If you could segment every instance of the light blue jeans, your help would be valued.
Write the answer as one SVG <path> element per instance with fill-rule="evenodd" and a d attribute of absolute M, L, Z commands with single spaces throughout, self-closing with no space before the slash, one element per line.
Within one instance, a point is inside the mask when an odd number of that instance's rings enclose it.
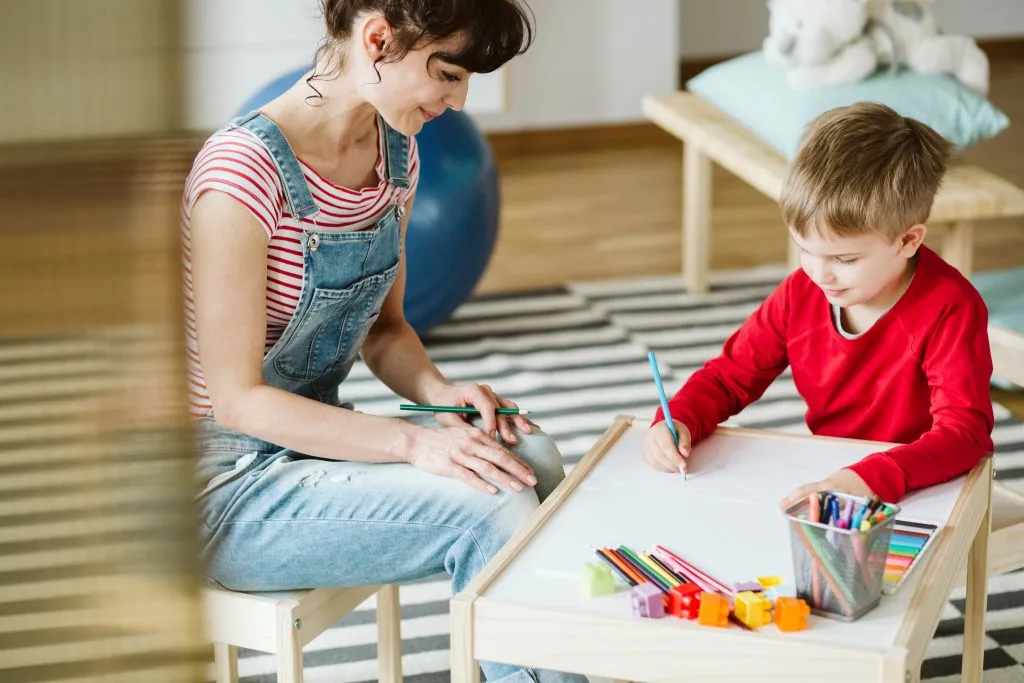
<path fill-rule="evenodd" d="M 564 478 L 563 460 L 552 439 L 539 431 L 529 435 L 517 432 L 521 444 L 512 450 L 533 468 L 539 483 L 520 492 L 502 489 L 494 495 L 476 491 L 461 481 L 426 473 L 408 464 L 372 464 L 303 458 L 289 451 L 238 453 L 229 442 L 212 435 L 201 459 L 202 477 L 210 483 L 200 497 L 206 573 L 226 588 L 247 591 L 283 590 L 314 587 L 409 582 L 446 572 L 452 576 L 452 592 L 459 593 L 512 536 Z M 485 662 L 481 666 L 488 681 L 563 683 L 583 683 L 584 676 Z M 206 428 L 216 434 L 218 428 L 206 421 Z"/>
<path fill-rule="evenodd" d="M 199 507 L 206 574 L 230 590 L 261 591 L 411 582 L 448 571 L 454 593 L 462 590 L 519 528 L 564 477 L 562 459 L 553 441 L 544 434 L 522 435 L 515 452 L 533 468 L 539 484 L 520 492 L 481 493 L 458 480 L 428 474 L 407 464 L 372 464 L 312 459 L 252 437 L 220 428 L 212 417 L 196 420 L 200 485 Z M 341 408 L 338 393 L 399 271 L 402 256 L 401 233 L 404 206 L 384 206 L 373 228 L 354 232 L 319 231 L 314 222 L 306 224 L 299 242 L 303 257 L 303 283 L 297 308 L 282 335 L 263 359 L 263 379 L 269 385 Z M 281 176 L 290 213 L 313 220 L 319 211 L 292 149 L 274 122 L 256 111 L 229 124 L 245 128 L 260 139 L 272 155 Z M 409 187 L 409 140 L 380 120 L 387 183 Z M 483 662 L 486 678 L 520 682 L 582 683 L 585 677 Z"/>

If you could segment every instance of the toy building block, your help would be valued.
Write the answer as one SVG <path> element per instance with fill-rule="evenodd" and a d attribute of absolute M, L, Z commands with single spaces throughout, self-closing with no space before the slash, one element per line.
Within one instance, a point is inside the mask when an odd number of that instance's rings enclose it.
<path fill-rule="evenodd" d="M 771 611 L 772 604 L 761 592 L 745 591 L 735 595 L 735 614 L 737 618 L 750 628 L 757 628 L 771 622 L 772 618 Z"/>
<path fill-rule="evenodd" d="M 581 577 L 581 589 L 586 596 L 592 597 L 609 594 L 615 591 L 614 581 L 610 567 L 602 563 L 585 563 Z"/>
<path fill-rule="evenodd" d="M 714 593 L 705 593 L 701 596 L 698 619 L 698 622 L 703 625 L 721 627 L 727 627 L 729 622 L 730 607 L 729 600 L 724 596 Z"/>
<path fill-rule="evenodd" d="M 698 617 L 700 606 L 701 591 L 700 587 L 692 583 L 685 583 L 672 588 L 669 593 L 669 612 L 677 617 L 692 620 Z"/>
<path fill-rule="evenodd" d="M 779 576 L 767 576 L 763 577 L 757 577 L 757 582 L 765 589 L 773 588 L 783 584 L 783 579 Z"/>
<path fill-rule="evenodd" d="M 660 618 L 665 616 L 663 594 L 657 587 L 650 583 L 642 583 L 632 588 L 630 595 L 632 610 L 634 616 L 645 618 Z"/>
<path fill-rule="evenodd" d="M 761 592 L 765 589 L 760 582 L 742 582 L 740 583 L 736 583 L 733 588 L 734 594 L 738 594 L 742 592 Z"/>
<path fill-rule="evenodd" d="M 807 626 L 807 618 L 810 613 L 810 608 L 803 599 L 788 597 L 781 597 L 775 604 L 774 621 L 780 631 L 789 632 L 804 630 Z"/>

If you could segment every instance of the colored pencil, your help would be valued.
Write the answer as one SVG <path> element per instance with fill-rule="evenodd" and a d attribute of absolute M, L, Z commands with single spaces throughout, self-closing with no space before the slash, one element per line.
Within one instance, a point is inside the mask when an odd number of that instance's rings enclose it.
<path fill-rule="evenodd" d="M 476 408 L 469 406 L 440 406 L 430 405 L 400 404 L 400 410 L 404 411 L 446 413 L 457 413 L 475 415 L 480 415 L 480 411 Z M 517 408 L 498 408 L 495 412 L 499 415 L 523 415 L 530 414 L 528 410 Z"/>
<path fill-rule="evenodd" d="M 646 579 L 657 587 L 664 593 L 668 594 L 669 588 L 662 580 L 636 560 L 632 558 L 628 552 L 623 552 L 621 545 L 620 548 L 615 550 L 618 554 L 620 558 L 639 573 L 646 577 Z"/>
<path fill-rule="evenodd" d="M 679 438 L 674 425 L 673 419 L 670 413 L 667 396 L 665 392 L 662 379 L 654 351 L 650 351 L 648 357 L 659 398 L 660 403 L 665 420 L 664 420 L 672 436 L 674 442 L 677 447 L 679 446 Z M 685 481 L 687 476 L 685 469 L 683 473 Z"/>
<path fill-rule="evenodd" d="M 627 571 L 614 560 L 608 556 L 600 549 L 595 549 L 595 554 L 608 565 L 622 578 L 632 587 L 638 584 L 637 580 L 630 575 Z"/>
<path fill-rule="evenodd" d="M 685 569 L 684 575 L 699 577 L 698 583 L 704 582 L 714 586 L 717 591 L 725 595 L 731 596 L 733 592 L 730 588 L 720 581 L 702 571 L 694 565 L 688 562 L 663 546 L 655 545 L 655 552 L 660 553 L 663 559 L 667 558 L 678 565 L 675 569 Z"/>

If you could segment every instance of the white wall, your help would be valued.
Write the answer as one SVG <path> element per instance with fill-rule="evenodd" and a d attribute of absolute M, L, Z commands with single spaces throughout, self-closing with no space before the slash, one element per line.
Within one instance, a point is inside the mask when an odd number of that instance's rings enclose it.
<path fill-rule="evenodd" d="M 467 111 L 474 115 L 484 130 L 509 130 L 637 121 L 642 120 L 639 101 L 644 94 L 673 91 L 677 78 L 678 0 L 643 0 L 642 4 L 623 0 L 528 0 L 537 20 L 537 40 L 531 49 L 496 74 L 472 76 Z M 253 92 L 279 75 L 310 62 L 323 30 L 316 0 L 186 0 L 186 126 L 200 130 L 221 126 Z"/>
<path fill-rule="evenodd" d="M 675 89 L 678 77 L 678 0 L 528 0 L 536 16 L 537 30 L 536 41 L 529 51 L 507 65 L 507 106 L 504 112 L 477 116 L 482 128 L 489 131 L 560 127 L 642 121 L 640 102 L 645 94 L 668 92 Z"/>
<path fill-rule="evenodd" d="M 734 54 L 759 49 L 768 27 L 768 13 L 765 0 L 680 0 L 679 25 L 679 56 L 685 58 L 700 58 Z M 1024 35 L 1024 0 L 935 0 L 934 10 L 940 26 L 945 33 L 961 33 L 981 38 Z"/>
<path fill-rule="evenodd" d="M 325 31 L 317 0 L 187 0 L 185 4 L 184 38 L 185 78 L 185 126 L 195 130 L 212 130 L 226 122 L 250 96 L 278 77 L 310 63 Z M 501 111 L 504 105 L 505 88 L 503 72 L 476 76 L 466 107 L 469 112 Z"/>

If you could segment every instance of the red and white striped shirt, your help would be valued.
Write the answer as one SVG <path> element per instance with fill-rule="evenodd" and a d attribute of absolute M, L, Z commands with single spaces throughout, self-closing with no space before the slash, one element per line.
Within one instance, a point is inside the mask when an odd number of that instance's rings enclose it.
<path fill-rule="evenodd" d="M 304 223 L 309 230 L 346 232 L 362 230 L 373 226 L 389 206 L 407 201 L 416 187 L 419 171 L 418 153 L 415 138 L 410 138 L 409 161 L 409 189 L 388 185 L 384 179 L 383 139 L 380 135 L 376 170 L 378 181 L 376 186 L 357 191 L 335 185 L 300 160 L 299 164 L 319 211 L 317 215 L 298 220 L 290 213 L 280 178 L 270 153 L 254 134 L 241 128 L 217 132 L 208 139 L 196 157 L 184 190 L 181 220 L 190 405 L 190 413 L 196 417 L 210 415 L 212 410 L 199 358 L 191 274 L 190 214 L 196 200 L 206 190 L 225 192 L 246 207 L 263 228 L 268 239 L 265 307 L 267 322 L 265 353 L 278 340 L 294 314 L 299 300 L 303 275 L 302 249 L 299 241 Z"/>

